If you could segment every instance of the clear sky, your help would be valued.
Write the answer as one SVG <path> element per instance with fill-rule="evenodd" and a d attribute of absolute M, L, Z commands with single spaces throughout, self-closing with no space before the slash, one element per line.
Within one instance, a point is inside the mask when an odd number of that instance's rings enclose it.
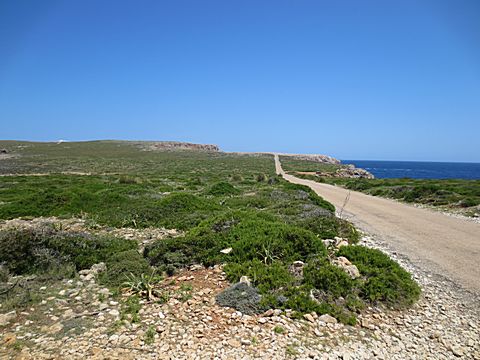
<path fill-rule="evenodd" d="M 175 140 L 217 144 L 226 151 L 276 151 L 302 153 L 324 153 L 345 159 L 464 161 L 480 162 L 480 0 L 442 0 L 311 0 L 220 0 L 124 1 L 78 0 L 50 1 L 2 0 L 0 4 L 0 139 L 51 140 L 124 139 Z"/>

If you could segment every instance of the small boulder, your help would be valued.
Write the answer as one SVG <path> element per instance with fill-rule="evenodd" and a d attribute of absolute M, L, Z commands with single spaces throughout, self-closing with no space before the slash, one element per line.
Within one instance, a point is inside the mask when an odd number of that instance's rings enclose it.
<path fill-rule="evenodd" d="M 102 262 L 101 263 L 95 264 L 91 266 L 91 271 L 97 274 L 104 272 L 107 270 L 106 264 Z"/>
<path fill-rule="evenodd" d="M 340 248 L 344 246 L 348 246 L 350 244 L 346 241 L 344 240 L 340 242 L 335 246 L 338 248 Z"/>
<path fill-rule="evenodd" d="M 225 249 L 224 249 L 219 252 L 223 254 L 228 254 L 232 252 L 233 249 L 230 247 Z"/>
<path fill-rule="evenodd" d="M 310 314 L 306 313 L 308 314 L 304 314 L 303 317 L 308 321 L 312 323 L 315 323 L 315 321 L 314 317 Z"/>
<path fill-rule="evenodd" d="M 60 332 L 64 327 L 62 323 L 60 322 L 58 322 L 48 327 L 47 332 L 49 334 L 56 334 Z"/>
<path fill-rule="evenodd" d="M 353 279 L 355 279 L 361 276 L 361 275 L 357 267 L 350 262 L 347 258 L 341 256 L 331 262 L 333 264 L 337 266 L 343 270 Z"/>
<path fill-rule="evenodd" d="M 353 279 L 359 278 L 361 276 L 360 272 L 356 266 L 357 265 L 351 265 L 344 268 L 345 272 Z"/>
<path fill-rule="evenodd" d="M 0 314 L 0 326 L 6 326 L 16 318 L 16 311 L 12 311 L 4 314 Z"/>
<path fill-rule="evenodd" d="M 239 282 L 242 283 L 244 283 L 248 285 L 249 286 L 251 286 L 251 281 L 248 276 L 243 276 L 241 277 Z"/>
<path fill-rule="evenodd" d="M 319 317 L 319 320 L 325 323 L 330 324 L 328 323 L 333 324 L 337 323 L 337 319 L 328 314 L 324 314 Z"/>

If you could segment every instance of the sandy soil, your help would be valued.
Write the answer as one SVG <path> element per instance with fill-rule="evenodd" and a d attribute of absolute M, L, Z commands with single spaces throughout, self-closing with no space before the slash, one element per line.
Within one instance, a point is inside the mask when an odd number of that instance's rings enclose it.
<path fill-rule="evenodd" d="M 307 185 L 324 198 L 335 205 L 337 212 L 341 212 L 343 206 L 342 216 L 353 222 L 360 229 L 382 240 L 401 255 L 407 256 L 412 263 L 434 274 L 443 276 L 457 284 L 461 287 L 478 295 L 480 294 L 480 234 L 480 224 L 466 221 L 426 209 L 419 208 L 385 199 L 376 197 L 330 185 L 302 179 L 284 173 L 277 155 L 275 156 L 276 172 L 292 183 Z"/>

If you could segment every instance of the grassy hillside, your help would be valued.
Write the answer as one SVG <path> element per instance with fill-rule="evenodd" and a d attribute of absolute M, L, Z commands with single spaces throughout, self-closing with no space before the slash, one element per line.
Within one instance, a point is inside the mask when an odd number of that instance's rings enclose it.
<path fill-rule="evenodd" d="M 329 313 L 346 323 L 355 323 L 355 312 L 372 303 L 398 307 L 411 304 L 419 295 L 419 288 L 407 273 L 382 253 L 354 245 L 359 237 L 353 225 L 334 216 L 334 207 L 306 187 L 291 184 L 274 175 L 274 157 L 186 151 L 145 151 L 139 143 L 105 142 L 42 144 L 9 142 L 0 144 L 17 157 L 1 160 L 1 172 L 11 175 L 0 177 L 0 219 L 47 216 L 84 218 L 92 228 L 151 228 L 162 227 L 180 229 L 185 235 L 155 241 L 149 244 L 141 256 L 135 241 L 95 235 L 88 232 L 68 233 L 56 224 L 40 229 L 7 229 L 0 231 L 0 261 L 3 271 L 15 275 L 35 274 L 49 280 L 72 276 L 100 261 L 107 263 L 107 272 L 100 280 L 110 287 L 121 287 L 127 276 L 139 277 L 139 284 L 153 268 L 160 273 L 171 274 L 181 268 L 196 264 L 208 266 L 222 263 L 229 279 L 234 283 L 246 274 L 263 295 L 260 309 L 274 308 L 293 309 L 299 314 L 307 312 Z M 350 245 L 343 248 L 340 253 L 358 267 L 360 274 L 354 279 L 330 261 L 339 255 L 336 246 L 327 247 L 322 240 L 341 237 Z M 293 276 L 290 269 L 294 261 L 305 262 L 304 277 Z"/>

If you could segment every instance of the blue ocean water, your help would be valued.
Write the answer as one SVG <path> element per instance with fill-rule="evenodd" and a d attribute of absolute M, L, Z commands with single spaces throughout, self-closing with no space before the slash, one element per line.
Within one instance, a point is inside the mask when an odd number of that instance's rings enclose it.
<path fill-rule="evenodd" d="M 341 160 L 345 164 L 353 164 L 357 167 L 366 169 L 370 172 L 377 178 L 400 178 L 437 179 L 480 179 L 480 163 L 460 163 L 438 162 L 395 161 L 354 160 Z"/>

